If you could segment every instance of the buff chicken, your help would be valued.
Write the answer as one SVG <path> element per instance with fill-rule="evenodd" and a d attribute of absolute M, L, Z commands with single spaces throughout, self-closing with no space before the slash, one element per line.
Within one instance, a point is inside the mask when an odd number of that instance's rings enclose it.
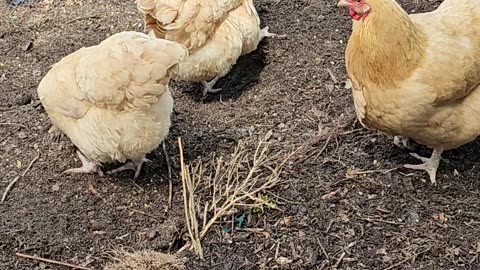
<path fill-rule="evenodd" d="M 171 122 L 170 118 L 173 108 L 173 100 L 168 88 L 169 79 L 182 60 L 188 56 L 188 50 L 182 45 L 169 41 L 150 37 L 142 33 L 132 32 L 122 32 L 109 37 L 98 45 L 81 49 L 67 56 L 54 65 L 40 83 L 38 93 L 41 102 L 54 125 L 69 137 L 79 150 L 77 153 L 84 166 L 67 170 L 66 173 L 86 173 L 97 172 L 102 174 L 101 168 L 102 164 L 115 162 L 128 163 L 108 173 L 113 173 L 129 169 L 135 170 L 135 179 L 139 174 L 146 154 L 158 147 L 168 133 Z"/>
<path fill-rule="evenodd" d="M 269 32 L 268 26 L 260 30 L 260 20 L 252 0 L 136 0 L 138 9 L 144 14 L 145 29 L 150 35 L 178 42 L 186 46 L 190 53 L 189 57 L 180 63 L 178 71 L 173 75 L 173 79 L 203 83 L 203 97 L 208 93 L 216 93 L 222 90 L 213 88 L 217 81 L 228 73 L 241 55 L 247 54 L 257 49 L 258 44 L 264 38 L 276 35 Z"/>
<path fill-rule="evenodd" d="M 405 165 L 406 168 L 428 171 L 431 182 L 436 184 L 436 174 L 443 151 L 456 148 L 474 140 L 480 133 L 480 0 L 446 0 L 433 12 L 408 15 L 395 0 L 340 0 L 337 5 L 347 7 L 353 22 L 353 27 L 346 51 L 346 68 L 352 84 L 353 98 L 358 119 L 364 125 L 395 136 L 396 142 L 406 144 L 409 138 L 434 150 L 432 156 L 427 158 L 411 154 L 424 163 L 417 165 Z"/>

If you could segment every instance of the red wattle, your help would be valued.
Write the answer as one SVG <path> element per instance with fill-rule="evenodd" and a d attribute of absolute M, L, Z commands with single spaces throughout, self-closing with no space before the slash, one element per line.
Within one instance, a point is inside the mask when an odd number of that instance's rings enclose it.
<path fill-rule="evenodd" d="M 353 18 L 351 19 L 358 20 L 362 19 L 362 15 L 361 15 L 357 13 L 351 8 L 352 9 L 349 9 L 350 16 Z"/>
<path fill-rule="evenodd" d="M 351 8 L 349 10 L 349 14 L 352 18 L 356 15 L 358 14 Z"/>

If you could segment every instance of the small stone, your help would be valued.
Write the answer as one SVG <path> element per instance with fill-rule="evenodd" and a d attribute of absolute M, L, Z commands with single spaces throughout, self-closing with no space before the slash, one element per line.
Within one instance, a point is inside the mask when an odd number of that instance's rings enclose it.
<path fill-rule="evenodd" d="M 28 137 L 26 133 L 22 131 L 18 133 L 18 137 L 21 139 L 24 139 Z"/>
<path fill-rule="evenodd" d="M 53 185 L 52 190 L 55 191 L 59 191 L 60 189 L 60 185 L 61 184 L 57 183 Z"/>
<path fill-rule="evenodd" d="M 246 232 L 235 232 L 232 238 L 234 241 L 235 242 L 248 242 L 248 241 L 250 237 L 250 233 Z"/>
<path fill-rule="evenodd" d="M 420 221 L 420 216 L 417 212 L 413 211 L 410 213 L 409 220 L 412 223 L 419 223 Z"/>
<path fill-rule="evenodd" d="M 89 225 L 89 229 L 92 231 L 99 231 L 105 228 L 105 224 L 101 222 L 94 220 L 90 220 Z"/>
<path fill-rule="evenodd" d="M 25 51 L 30 50 L 28 49 L 32 48 L 33 44 L 31 41 L 29 41 L 22 46 L 22 50 Z"/>
<path fill-rule="evenodd" d="M 304 206 L 302 204 L 299 208 L 299 212 L 304 213 L 305 213 L 309 210 Z"/>
<path fill-rule="evenodd" d="M 249 136 L 249 130 L 246 128 L 242 128 L 238 129 L 239 134 L 243 137 L 245 137 Z"/>
<path fill-rule="evenodd" d="M 157 235 L 157 231 L 158 230 L 154 229 L 152 230 L 147 233 L 147 237 L 149 240 L 153 240 L 156 236 Z"/>

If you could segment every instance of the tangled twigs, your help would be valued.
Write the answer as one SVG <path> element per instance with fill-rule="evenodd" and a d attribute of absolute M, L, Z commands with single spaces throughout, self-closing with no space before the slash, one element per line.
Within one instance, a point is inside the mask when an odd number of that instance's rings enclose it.
<path fill-rule="evenodd" d="M 276 205 L 261 199 L 259 196 L 277 186 L 280 182 L 280 175 L 287 161 L 292 157 L 293 153 L 285 154 L 279 152 L 273 155 L 270 150 L 271 144 L 262 139 L 253 153 L 246 148 L 246 144 L 240 142 L 229 159 L 211 157 L 212 161 L 205 164 L 200 161 L 196 164 L 187 166 L 184 162 L 183 155 L 183 147 L 179 138 L 179 143 L 185 213 L 187 221 L 188 231 L 192 242 L 191 246 L 201 258 L 203 255 L 201 245 L 201 241 L 207 234 L 215 223 L 222 217 L 232 215 L 236 207 L 245 207 L 249 208 L 266 206 L 275 209 Z M 197 214 L 201 214 L 203 221 L 200 228 L 197 220 Z M 207 196 L 200 198 L 199 191 L 206 191 Z M 179 250 L 185 250 L 186 246 Z"/>
<path fill-rule="evenodd" d="M 170 161 L 167 150 L 166 149 L 165 142 L 163 142 L 162 145 L 163 151 L 165 156 L 165 160 L 167 165 L 168 173 L 168 184 L 169 188 L 168 197 L 168 208 L 170 209 L 172 207 L 173 193 L 172 171 L 170 163 Z"/>

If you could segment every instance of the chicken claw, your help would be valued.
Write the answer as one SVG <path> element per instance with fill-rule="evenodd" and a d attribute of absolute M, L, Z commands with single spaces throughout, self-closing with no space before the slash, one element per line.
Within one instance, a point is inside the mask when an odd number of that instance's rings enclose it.
<path fill-rule="evenodd" d="M 269 32 L 269 26 L 265 26 L 267 27 L 262 28 L 259 33 L 258 38 L 259 42 L 260 42 L 266 37 L 277 37 L 282 38 L 287 36 L 285 35 L 280 35 L 272 33 Z"/>
<path fill-rule="evenodd" d="M 209 82 L 206 81 L 202 82 L 203 86 L 203 92 L 202 97 L 204 97 L 209 93 L 217 93 L 223 90 L 221 89 L 223 88 L 219 88 L 215 89 L 213 87 L 221 77 L 218 76 Z"/>
<path fill-rule="evenodd" d="M 127 170 L 134 170 L 135 172 L 134 176 L 133 180 L 134 179 L 138 178 L 139 175 L 143 164 L 145 162 L 151 162 L 151 161 L 145 158 L 143 158 L 137 161 L 130 161 L 118 168 L 107 172 L 108 175 Z"/>
<path fill-rule="evenodd" d="M 402 149 L 405 149 L 414 150 L 414 146 L 411 143 L 410 138 L 403 136 L 394 136 L 394 144 L 398 147 Z"/>
<path fill-rule="evenodd" d="M 411 152 L 411 156 L 424 162 L 423 164 L 414 165 L 408 164 L 403 166 L 406 168 L 417 170 L 424 170 L 428 172 L 432 184 L 436 185 L 436 174 L 439 164 L 441 160 L 441 155 L 443 151 L 442 149 L 434 149 L 431 158 L 427 158 L 419 156 L 418 154 L 412 153 Z"/>
<path fill-rule="evenodd" d="M 77 154 L 82 163 L 82 167 L 69 169 L 64 171 L 62 174 L 69 173 L 98 173 L 101 177 L 105 176 L 97 164 L 88 160 L 80 151 L 76 151 Z"/>
<path fill-rule="evenodd" d="M 53 140 L 54 142 L 59 143 L 61 140 L 63 136 L 63 134 L 61 130 L 55 125 L 52 125 L 50 129 L 47 131 L 48 135 L 47 135 L 49 140 Z"/>

